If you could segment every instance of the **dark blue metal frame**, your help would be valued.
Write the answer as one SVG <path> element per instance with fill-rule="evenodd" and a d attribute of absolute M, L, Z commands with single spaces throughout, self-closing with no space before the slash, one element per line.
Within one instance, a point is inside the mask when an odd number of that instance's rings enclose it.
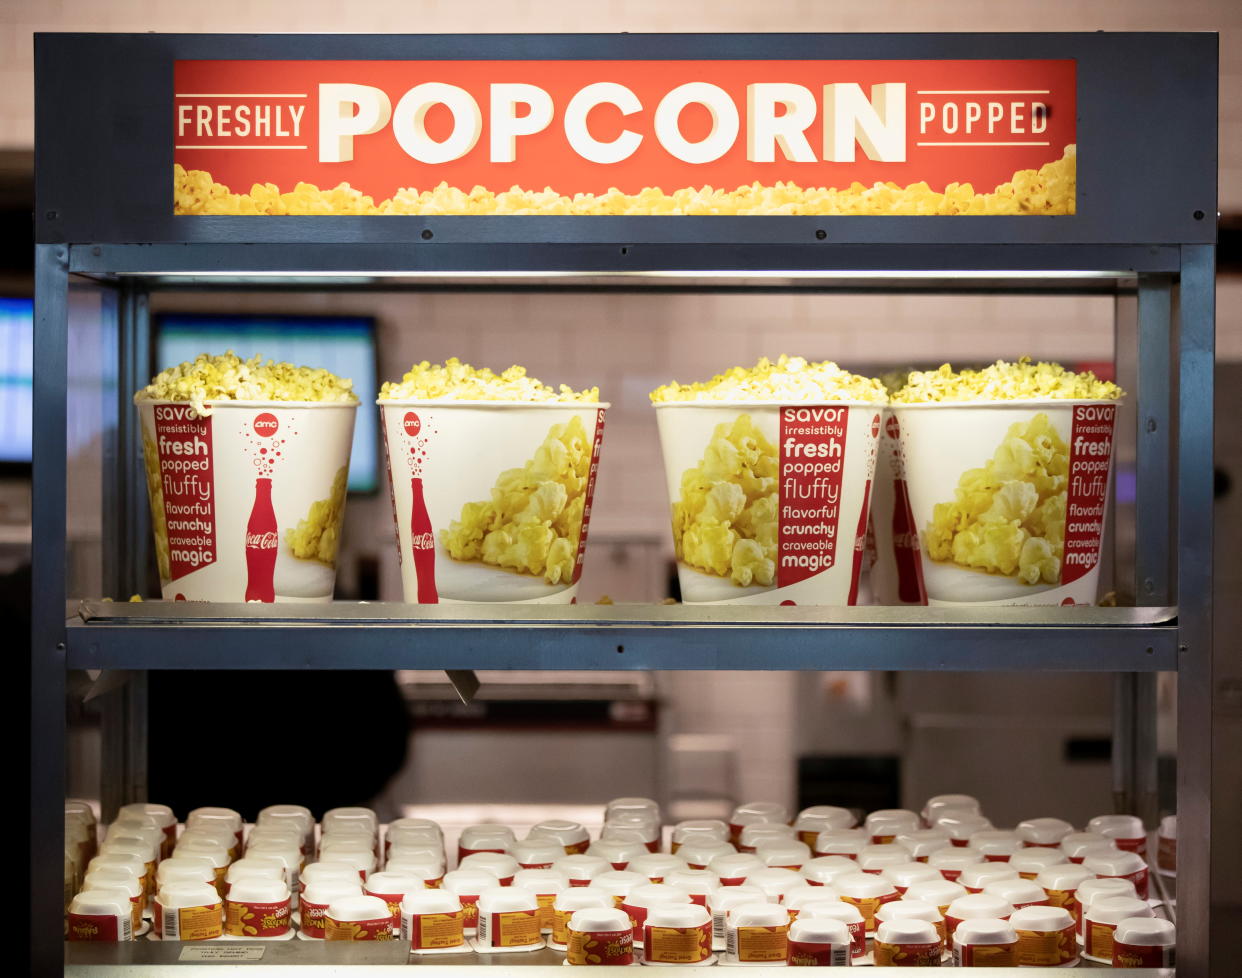
<path fill-rule="evenodd" d="M 483 35 L 274 35 L 36 34 L 37 241 L 46 242 L 422 242 L 419 256 L 443 243 L 686 244 L 711 247 L 713 267 L 734 267 L 721 245 L 814 245 L 821 229 L 833 243 L 1005 244 L 1212 243 L 1214 239 L 1216 143 L 1202 137 L 1216 128 L 1218 43 L 1216 34 L 1042 33 L 1037 34 Z M 312 217 L 256 218 L 172 216 L 173 61 L 188 59 L 573 59 L 928 59 L 1076 59 L 1078 86 L 1078 214 L 1065 217 L 666 217 Z"/>
<path fill-rule="evenodd" d="M 37 183 L 34 569 L 31 780 L 34 972 L 60 969 L 59 892 L 51 871 L 61 846 L 54 814 L 63 795 L 65 669 L 70 666 L 149 667 L 179 638 L 189 649 L 225 632 L 235 646 L 270 642 L 273 661 L 290 668 L 337 668 L 340 635 L 359 635 L 384 663 L 564 667 L 574 640 L 597 667 L 717 668 L 747 664 L 736 649 L 768 640 L 780 649 L 769 668 L 913 667 L 909 650 L 887 648 L 915 628 L 926 641 L 927 668 L 981 668 L 991 654 L 1003 668 L 1179 669 L 1179 798 L 1182 850 L 1179 974 L 1199 978 L 1209 975 L 1210 830 L 1226 817 L 1212 791 L 1211 442 L 1216 156 L 1217 37 L 1210 34 L 951 35 L 283 36 L 223 35 L 38 35 L 36 42 Z M 917 282 L 919 272 L 961 272 L 963 288 L 988 288 L 969 273 L 1100 271 L 1138 279 L 1140 518 L 1175 543 L 1146 545 L 1136 555 L 1138 600 L 1152 606 L 1178 602 L 1178 618 L 1079 627 L 1029 620 L 971 625 L 928 621 L 806 622 L 783 630 L 725 622 L 626 621 L 456 624 L 443 622 L 91 623 L 65 620 L 66 409 L 69 276 L 77 272 L 120 292 L 119 389 L 132 390 L 145 328 L 147 288 L 223 281 L 194 273 L 272 274 L 303 288 L 331 287 L 333 280 L 304 275 L 325 272 L 363 288 L 375 272 L 412 275 L 405 287 L 418 287 L 418 273 L 515 270 L 543 273 L 678 271 L 890 272 Z M 1058 218 L 180 218 L 171 216 L 171 62 L 184 58 L 1076 58 L 1079 84 L 1079 214 Z M 140 470 L 130 458 L 132 415 L 118 404 L 115 474 L 128 477 L 111 498 L 122 518 L 143 525 Z M 129 552 L 112 557 L 109 586 L 122 595 L 135 578 L 142 539 L 115 523 L 107 539 Z M 1129 716 L 1132 755 L 1144 750 L 1142 721 Z M 1126 697 L 1131 711 L 1142 709 L 1144 681 L 1136 679 Z M 996 291 L 1022 292 L 1023 278 L 995 281 Z M 1141 788 L 1136 759 L 1128 790 Z M 937 651 L 959 641 L 961 655 Z"/>

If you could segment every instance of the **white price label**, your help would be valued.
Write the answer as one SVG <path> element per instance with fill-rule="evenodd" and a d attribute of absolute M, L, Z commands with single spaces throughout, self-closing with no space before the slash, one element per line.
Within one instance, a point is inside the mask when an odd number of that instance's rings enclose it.
<path fill-rule="evenodd" d="M 178 959 L 182 962 L 193 961 L 257 961 L 262 959 L 266 949 L 260 946 L 248 945 L 241 945 L 233 946 L 214 944 L 209 946 L 189 946 L 182 949 Z"/>

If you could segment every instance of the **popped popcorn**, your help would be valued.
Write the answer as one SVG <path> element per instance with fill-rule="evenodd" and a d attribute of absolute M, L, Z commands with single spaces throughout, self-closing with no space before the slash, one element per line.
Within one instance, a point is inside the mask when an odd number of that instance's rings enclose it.
<path fill-rule="evenodd" d="M 599 402 L 599 387 L 576 391 L 564 384 L 555 389 L 528 375 L 524 367 L 513 365 L 498 375 L 488 368 L 476 368 L 455 358 L 450 358 L 442 365 L 424 361 L 413 366 L 403 377 L 401 382 L 387 382 L 382 385 L 378 398 L 399 400 L 494 401 L 591 403 Z"/>
<path fill-rule="evenodd" d="M 1000 360 L 980 370 L 965 369 L 955 372 L 947 362 L 934 371 L 911 371 L 904 386 L 891 396 L 894 403 L 985 401 L 1028 399 L 1116 400 L 1124 396 L 1124 391 L 1114 383 L 1098 379 L 1092 371 L 1077 373 L 1051 362 L 1033 362 L 1025 355 L 1015 363 Z"/>
<path fill-rule="evenodd" d="M 985 466 L 962 473 L 952 501 L 937 504 L 923 536 L 929 558 L 1017 578 L 1027 585 L 1058 583 L 1063 554 L 1069 450 L 1045 413 L 1040 412 L 1028 421 L 1011 424 L 1005 437 Z"/>
<path fill-rule="evenodd" d="M 300 520 L 296 528 L 286 530 L 286 541 L 293 556 L 305 560 L 315 560 L 330 567 L 335 566 L 346 497 L 348 466 L 340 468 L 335 475 L 329 497 L 312 503 L 306 518 Z"/>
<path fill-rule="evenodd" d="M 459 518 L 440 534 L 441 543 L 451 558 L 461 561 L 474 560 L 528 574 L 543 576 L 549 584 L 571 583 L 573 579 L 594 444 L 577 415 L 567 423 L 552 425 L 546 438 L 524 466 L 501 472 L 488 500 L 464 503 Z"/>
<path fill-rule="evenodd" d="M 672 528 L 676 556 L 698 570 L 728 578 L 740 586 L 771 586 L 775 579 L 777 542 L 778 464 L 776 448 L 758 429 L 749 415 L 741 414 L 731 423 L 717 425 L 700 463 L 682 475 L 680 500 L 672 506 Z"/>
<path fill-rule="evenodd" d="M 1076 145 L 1065 146 L 1063 157 L 1036 170 L 1022 170 L 990 192 L 976 192 L 971 183 L 950 183 L 943 192 L 933 191 L 925 181 L 903 187 L 889 181 L 868 187 L 856 181 L 846 188 L 803 188 L 790 181 L 767 186 L 757 182 L 730 190 L 708 186 L 683 188 L 667 193 L 655 186 L 630 195 L 613 188 L 602 194 L 580 193 L 568 197 L 546 186 L 542 191 L 514 187 L 498 192 L 478 185 L 466 191 L 443 182 L 432 189 L 403 188 L 380 203 L 345 183 L 326 190 L 302 181 L 284 193 L 274 183 L 254 184 L 248 193 L 235 193 L 203 170 L 188 170 L 174 163 L 174 213 L 180 215 L 468 215 L 903 215 L 1066 215 L 1076 213 Z"/>
<path fill-rule="evenodd" d="M 775 363 L 764 356 L 751 368 L 735 367 L 706 381 L 683 385 L 674 381 L 651 392 L 650 399 L 655 403 L 678 401 L 772 401 L 786 403 L 809 401 L 860 401 L 884 403 L 889 399 L 881 381 L 850 373 L 830 361 L 811 363 L 801 357 L 792 357 L 782 354 Z"/>
<path fill-rule="evenodd" d="M 209 416 L 212 410 L 206 402 L 213 400 L 259 401 L 357 402 L 350 379 L 338 377 L 325 369 L 262 360 L 259 355 L 244 361 L 231 350 L 222 355 L 199 354 L 195 359 L 163 370 L 135 396 L 137 400 L 189 401 L 194 412 L 200 416 Z"/>

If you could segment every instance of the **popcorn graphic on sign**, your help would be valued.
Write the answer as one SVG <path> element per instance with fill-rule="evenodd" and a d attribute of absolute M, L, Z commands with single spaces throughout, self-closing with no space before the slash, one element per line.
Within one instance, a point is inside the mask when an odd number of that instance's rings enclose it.
<path fill-rule="evenodd" d="M 181 60 L 172 65 L 172 211 L 181 215 L 568 215 L 587 216 L 910 215 L 1073 215 L 1076 211 L 1077 77 L 1073 59 L 578 59 L 481 59 L 326 61 Z"/>

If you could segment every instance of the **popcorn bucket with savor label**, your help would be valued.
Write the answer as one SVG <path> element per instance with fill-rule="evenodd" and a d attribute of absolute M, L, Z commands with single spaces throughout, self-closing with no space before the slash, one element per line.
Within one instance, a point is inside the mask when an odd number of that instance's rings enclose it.
<path fill-rule="evenodd" d="M 928 603 L 934 605 L 1093 605 L 1098 597 L 1101 549 L 1108 512 L 1113 437 L 1117 406 L 1115 400 L 1030 400 L 910 403 L 894 404 L 891 410 L 898 423 Z"/>
<path fill-rule="evenodd" d="M 655 403 L 665 466 L 682 598 L 687 603 L 846 605 L 856 603 L 870 495 L 883 408 L 879 404 L 854 401 L 787 404 L 755 401 L 668 401 Z"/>
<path fill-rule="evenodd" d="M 162 595 L 165 600 L 233 602 L 328 602 L 332 597 L 357 404 L 340 402 L 283 402 L 207 401 L 208 415 L 200 416 L 189 401 L 164 401 L 139 398 L 135 398 L 140 416 L 145 464 Z"/>
<path fill-rule="evenodd" d="M 572 603 L 582 568 L 603 433 L 606 403 L 478 401 L 379 399 L 396 527 L 405 601 L 415 603 L 474 602 Z"/>

